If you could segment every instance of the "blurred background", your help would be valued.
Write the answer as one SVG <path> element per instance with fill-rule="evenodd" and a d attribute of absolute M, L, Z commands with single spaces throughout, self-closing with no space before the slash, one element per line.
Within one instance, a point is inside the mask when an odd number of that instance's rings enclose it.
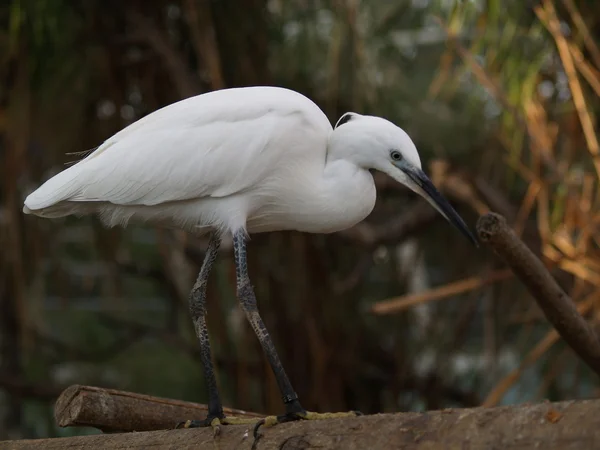
<path fill-rule="evenodd" d="M 105 230 L 94 217 L 43 220 L 20 212 L 25 196 L 80 155 L 67 154 L 91 149 L 122 128 L 158 108 L 188 96 L 232 86 L 277 85 L 300 91 L 320 105 L 333 123 L 346 111 L 382 115 L 404 128 L 418 145 L 425 170 L 471 226 L 489 209 L 502 213 L 592 321 L 599 310 L 600 255 L 597 231 L 600 155 L 597 133 L 600 87 L 600 7 L 594 0 L 470 0 L 312 0 L 128 0 L 4 0 L 0 10 L 0 439 L 66 435 L 94 431 L 56 428 L 52 415 L 53 401 L 64 387 L 77 382 L 205 403 L 206 398 L 197 345 L 187 309 L 187 295 L 201 263 L 207 242 L 182 233 L 144 226 Z M 261 311 L 303 405 L 312 410 L 374 413 L 596 397 L 599 382 L 554 333 L 527 292 L 488 248 L 475 249 L 423 200 L 379 174 L 377 208 L 365 222 L 349 230 L 328 236 L 286 232 L 254 236 L 249 246 L 251 272 Z M 225 405 L 260 412 L 282 412 L 279 392 L 259 344 L 236 304 L 232 253 L 225 245 L 210 282 L 208 320 L 218 377 Z"/>

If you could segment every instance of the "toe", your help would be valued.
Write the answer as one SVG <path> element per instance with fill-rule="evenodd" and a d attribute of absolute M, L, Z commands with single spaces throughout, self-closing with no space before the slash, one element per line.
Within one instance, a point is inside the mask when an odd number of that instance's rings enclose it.
<path fill-rule="evenodd" d="M 200 421 L 196 420 L 185 420 L 187 421 L 180 422 L 176 425 L 175 429 L 183 429 L 200 427 L 201 425 Z"/>
<path fill-rule="evenodd" d="M 304 416 L 300 417 L 306 420 L 323 420 L 341 418 L 351 417 L 355 417 L 363 414 L 356 411 L 350 411 L 348 412 L 321 413 L 311 412 L 306 412 Z"/>
<path fill-rule="evenodd" d="M 222 422 L 220 418 L 216 417 L 208 417 L 203 420 L 189 420 L 182 422 L 178 423 L 175 428 L 178 429 L 186 429 L 191 428 L 210 427 L 214 428 L 219 426 Z"/>
<path fill-rule="evenodd" d="M 262 420 L 264 428 L 265 427 L 270 427 L 274 426 L 279 423 L 282 423 L 287 416 L 268 416 Z"/>
<path fill-rule="evenodd" d="M 241 417 L 229 416 L 221 420 L 222 425 L 223 424 L 232 425 L 237 425 L 256 424 L 258 419 L 256 418 L 247 418 Z"/>

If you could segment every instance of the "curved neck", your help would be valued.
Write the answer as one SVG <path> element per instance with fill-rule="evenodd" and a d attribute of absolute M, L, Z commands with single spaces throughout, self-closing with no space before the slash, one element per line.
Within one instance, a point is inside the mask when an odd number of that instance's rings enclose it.
<path fill-rule="evenodd" d="M 370 161 L 366 160 L 365 153 L 362 149 L 369 148 L 369 142 L 367 142 L 366 135 L 356 133 L 351 123 L 348 123 L 337 129 L 333 130 L 329 138 L 326 155 L 327 160 L 326 165 L 332 162 L 339 161 L 345 161 L 353 164 L 358 168 L 366 169 Z"/>
<path fill-rule="evenodd" d="M 299 172 L 291 165 L 291 175 L 285 184 L 278 183 L 277 190 L 286 190 L 285 195 L 277 191 L 277 199 L 286 197 L 286 202 L 277 201 L 269 202 L 260 210 L 255 212 L 255 216 L 247 224 L 252 232 L 291 229 L 304 232 L 319 233 L 330 233 L 348 228 L 363 220 L 373 209 L 376 197 L 375 184 L 370 172 L 345 159 L 330 159 L 323 166 L 323 161 Z M 309 160 L 314 163 L 314 159 Z"/>
<path fill-rule="evenodd" d="M 328 159 L 324 167 L 323 176 L 318 188 L 318 194 L 319 204 L 317 208 L 330 217 L 329 221 L 330 231 L 338 231 L 350 227 L 363 220 L 373 209 L 376 198 L 375 186 L 372 174 L 367 170 L 346 159 L 338 158 Z"/>

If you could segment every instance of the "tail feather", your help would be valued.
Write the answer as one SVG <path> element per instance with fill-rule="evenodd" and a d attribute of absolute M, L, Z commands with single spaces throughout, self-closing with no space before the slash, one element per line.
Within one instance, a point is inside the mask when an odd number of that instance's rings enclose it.
<path fill-rule="evenodd" d="M 36 190 L 27 196 L 24 203 L 23 213 L 39 215 L 43 211 L 49 212 L 53 207 L 71 199 L 80 191 L 81 186 L 77 179 L 79 168 L 75 165 L 49 179 Z"/>
<path fill-rule="evenodd" d="M 26 198 L 24 204 L 23 213 L 32 214 L 48 217 L 58 217 L 75 213 L 89 211 L 89 206 L 83 206 L 83 202 L 93 202 L 95 199 L 82 199 L 80 194 L 93 176 L 94 170 L 89 163 L 115 143 L 109 140 L 100 146 L 83 152 L 75 153 L 83 155 L 83 158 L 48 180 Z M 65 207 L 66 202 L 69 206 Z"/>
<path fill-rule="evenodd" d="M 95 212 L 95 207 L 87 204 L 81 204 L 77 202 L 64 201 L 46 208 L 33 210 L 30 209 L 26 206 L 22 207 L 25 214 L 32 214 L 44 218 L 58 218 L 70 215 L 83 215 Z"/>

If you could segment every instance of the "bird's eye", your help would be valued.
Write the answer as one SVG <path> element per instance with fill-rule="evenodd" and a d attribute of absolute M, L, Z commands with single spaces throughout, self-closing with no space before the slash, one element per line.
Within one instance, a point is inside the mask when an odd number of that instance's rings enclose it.
<path fill-rule="evenodd" d="M 390 154 L 392 160 L 397 161 L 403 160 L 402 159 L 402 155 L 399 151 L 395 150 L 392 150 Z"/>

